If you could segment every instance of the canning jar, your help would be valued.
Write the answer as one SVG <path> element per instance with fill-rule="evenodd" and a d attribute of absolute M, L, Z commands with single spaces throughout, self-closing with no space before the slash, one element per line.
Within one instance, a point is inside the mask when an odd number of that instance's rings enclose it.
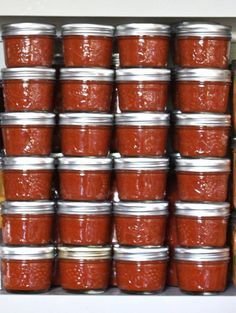
<path fill-rule="evenodd" d="M 218 202 L 222 202 L 226 201 L 228 194 L 228 185 L 229 175 L 231 170 L 230 165 L 230 159 L 210 158 L 197 158 L 195 159 L 181 158 L 176 159 L 176 164 L 177 184 L 178 188 L 179 200 L 184 201 L 202 202 L 203 201 Z"/>
<path fill-rule="evenodd" d="M 4 147 L 6 155 L 11 156 L 36 156 L 34 155 L 45 156 L 50 155 L 52 148 L 52 142 L 53 130 L 55 123 L 55 114 L 51 113 L 22 112 L 21 112 L 12 112 L 8 113 L 1 113 L 1 120 L 3 139 Z"/>
<path fill-rule="evenodd" d="M 197 203 L 189 202 L 176 202 L 175 206 L 176 208 L 175 212 L 177 228 L 178 244 L 183 247 L 199 247 L 203 246 L 216 247 L 223 247 L 226 243 L 227 228 L 230 211 L 229 210 L 229 203 L 223 203 L 201 202 Z"/>
<path fill-rule="evenodd" d="M 51 286 L 52 271 L 54 255 L 54 246 L 36 247 L 26 247 L 22 246 L 20 247 L 2 246 L 1 252 L 2 264 L 1 263 L 3 288 L 10 292 L 27 292 L 31 293 L 44 292 L 48 291 Z"/>
<path fill-rule="evenodd" d="M 150 294 L 163 291 L 165 287 L 168 255 L 168 247 L 131 247 L 119 246 L 114 248 L 114 258 L 116 262 L 117 284 L 118 288 L 125 292 L 132 293 Z"/>
<path fill-rule="evenodd" d="M 110 69 L 86 68 L 63 68 L 60 72 L 60 82 L 62 98 L 62 111 L 87 112 L 102 112 L 109 113 L 110 111 L 113 87 L 114 71 Z"/>
<path fill-rule="evenodd" d="M 144 113 L 140 112 L 138 113 L 121 113 L 115 115 L 116 134 L 117 146 L 118 152 L 123 156 L 143 156 L 148 157 L 157 156 L 161 156 L 165 155 L 166 151 L 167 143 L 167 138 L 170 121 L 170 116 L 166 113 Z"/>
<path fill-rule="evenodd" d="M 53 59 L 54 51 L 54 47 L 56 32 L 56 27 L 50 24 L 30 23 L 14 23 L 12 24 L 6 24 L 2 26 L 2 35 L 4 47 L 5 61 L 7 67 L 22 67 L 26 66 L 29 67 L 40 66 L 51 67 Z"/>
<path fill-rule="evenodd" d="M 2 70 L 3 84 L 4 102 L 5 112 L 30 111 L 44 111 L 49 112 L 53 111 L 54 92 L 55 76 L 55 69 L 31 67 L 33 68 L 25 67 L 23 68 L 7 68 Z"/>
<path fill-rule="evenodd" d="M 59 201 L 58 204 L 58 212 L 57 210 L 58 218 L 59 228 L 61 243 L 71 245 L 80 245 L 84 246 L 93 245 L 105 245 L 110 243 L 111 239 L 111 224 L 112 220 L 111 211 L 111 202 L 91 202 Z"/>
<path fill-rule="evenodd" d="M 60 192 L 60 196 L 62 200 L 83 201 L 104 201 L 109 198 L 112 167 L 112 158 L 79 157 L 63 157 L 59 159 Z"/>
<path fill-rule="evenodd" d="M 111 68 L 112 62 L 113 36 L 114 31 L 114 27 L 108 25 L 86 24 L 67 24 L 62 26 L 63 49 L 64 55 L 64 62 L 66 67 L 94 67 Z"/>
<path fill-rule="evenodd" d="M 174 72 L 175 79 L 174 102 L 175 109 L 180 111 L 184 113 L 198 113 L 202 112 L 217 113 L 226 113 L 228 106 L 229 94 L 231 82 L 231 73 L 229 70 L 204 68 L 184 68 L 178 69 Z"/>
<path fill-rule="evenodd" d="M 52 180 L 54 168 L 54 159 L 47 157 L 4 157 L 3 160 L 3 177 L 5 192 L 5 196 L 6 200 L 17 201 L 23 201 L 47 200 L 51 198 L 51 192 Z"/>
<path fill-rule="evenodd" d="M 169 49 L 170 30 L 170 26 L 162 24 L 142 23 L 132 23 L 117 26 L 116 30 L 116 34 L 118 42 L 118 48 L 120 56 L 120 67 L 163 67 L 167 65 Z"/>
<path fill-rule="evenodd" d="M 170 70 L 162 68 L 130 68 L 128 69 L 120 69 L 116 70 L 116 82 L 118 90 L 119 103 L 119 107 L 122 112 L 155 111 L 165 111 L 168 99 L 168 92 L 170 80 Z"/>
<path fill-rule="evenodd" d="M 177 273 L 179 288 L 183 291 L 188 293 L 197 294 L 209 294 L 218 292 L 222 292 L 225 290 L 227 281 L 228 265 L 230 257 L 229 248 L 181 248 L 179 247 L 175 249 L 175 258 L 177 266 Z"/>
<path fill-rule="evenodd" d="M 135 201 L 160 200 L 164 199 L 166 191 L 166 187 L 167 173 L 169 167 L 169 162 L 168 158 L 115 158 L 114 162 L 116 174 L 116 179 L 118 192 L 120 200 L 124 201 L 128 200 Z"/>
<path fill-rule="evenodd" d="M 107 156 L 110 149 L 111 140 L 112 134 L 113 118 L 113 114 L 95 113 L 63 113 L 59 115 L 59 121 L 61 133 L 61 149 L 62 153 L 66 156 Z"/>
<path fill-rule="evenodd" d="M 48 201 L 7 201 L 2 204 L 3 225 L 2 234 L 3 239 L 3 243 L 7 245 L 41 245 L 50 244 L 52 241 L 52 231 L 54 219 L 54 202 Z"/>
<path fill-rule="evenodd" d="M 203 23 L 195 22 L 181 22 L 174 28 L 175 42 L 175 54 L 174 61 L 176 65 L 183 67 L 201 67 L 220 68 L 224 69 L 228 67 L 229 61 L 231 34 L 231 27 L 218 24 L 201 22 Z"/>
<path fill-rule="evenodd" d="M 111 271 L 111 249 L 109 246 L 87 247 L 59 246 L 59 269 L 61 280 L 61 284 L 62 288 L 71 291 L 91 294 L 102 293 L 108 288 Z"/>
<path fill-rule="evenodd" d="M 137 246 L 156 246 L 163 245 L 165 239 L 167 216 L 168 218 L 168 203 L 165 201 L 157 201 L 135 202 L 125 202 L 121 201 L 113 203 L 113 207 L 117 240 L 120 245 Z"/>
<path fill-rule="evenodd" d="M 231 124 L 231 116 L 223 114 L 212 114 L 208 113 L 202 114 L 194 114 L 177 113 L 175 116 L 175 134 L 177 138 L 178 146 L 178 151 L 182 156 L 189 157 L 225 157 L 227 153 Z"/>

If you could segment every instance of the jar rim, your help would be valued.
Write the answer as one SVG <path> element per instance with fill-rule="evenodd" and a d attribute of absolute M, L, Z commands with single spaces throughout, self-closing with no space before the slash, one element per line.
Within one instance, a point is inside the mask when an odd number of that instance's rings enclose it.
<path fill-rule="evenodd" d="M 131 125 L 136 126 L 169 126 L 170 124 L 170 114 L 168 113 L 146 113 L 148 112 L 143 113 L 143 112 L 139 113 L 135 112 L 137 113 L 121 113 L 115 114 L 115 125 L 119 125 L 118 126 L 122 125 L 127 126 Z"/>
<path fill-rule="evenodd" d="M 116 72 L 116 82 L 131 81 L 168 81 L 168 83 L 171 79 L 171 70 L 166 68 L 128 68 L 126 69 L 117 69 Z"/>
<path fill-rule="evenodd" d="M 229 248 L 213 248 L 209 247 L 199 248 L 187 248 L 177 247 L 176 249 L 175 247 L 174 258 L 175 260 L 186 261 L 193 261 L 197 262 L 214 261 L 229 260 L 230 258 Z"/>
<path fill-rule="evenodd" d="M 121 260 L 128 261 L 148 261 L 163 260 L 167 260 L 168 258 L 169 252 L 168 247 L 162 246 L 147 246 L 143 247 L 119 246 L 115 246 L 114 249 L 114 260 L 119 261 L 123 261 Z"/>
<path fill-rule="evenodd" d="M 54 214 L 55 212 L 55 203 L 52 201 L 39 200 L 41 201 L 4 201 L 2 204 L 2 214 L 12 215 L 19 214 Z"/>
<path fill-rule="evenodd" d="M 112 114 L 100 113 L 63 113 L 59 114 L 59 125 L 66 126 L 83 126 L 87 125 L 92 126 L 96 125 L 107 126 L 112 126 L 113 124 L 113 116 Z"/>
<path fill-rule="evenodd" d="M 4 68 L 1 70 L 3 82 L 5 80 L 38 80 L 36 79 L 45 80 L 55 80 L 55 74 L 56 70 L 51 68 L 30 67 L 29 67 L 24 67 L 20 68 Z"/>
<path fill-rule="evenodd" d="M 1 124 L 2 126 L 13 125 L 33 125 L 40 125 L 44 126 L 46 125 L 48 126 L 55 125 L 55 114 L 53 113 L 32 112 L 31 112 L 4 112 L 0 114 Z"/>
<path fill-rule="evenodd" d="M 206 81 L 215 82 L 231 82 L 231 71 L 226 69 L 206 68 L 177 68 L 177 69 L 173 71 L 175 81 L 198 81 L 202 82 Z"/>
<path fill-rule="evenodd" d="M 115 215 L 144 216 L 168 215 L 168 202 L 166 201 L 138 201 L 132 202 L 124 201 L 120 201 L 118 202 L 113 202 L 113 210 Z"/>
<path fill-rule="evenodd" d="M 98 215 L 111 214 L 112 206 L 111 202 L 107 201 L 101 202 L 92 202 L 66 201 L 58 201 L 57 204 L 57 213 L 60 214 L 72 215 L 74 214 L 81 215 L 85 214 L 92 215 Z"/>
<path fill-rule="evenodd" d="M 76 259 L 81 260 L 79 259 L 88 260 L 109 259 L 111 259 L 111 256 L 112 250 L 111 246 L 59 246 L 58 249 L 58 258 L 61 259 Z"/>
<path fill-rule="evenodd" d="M 56 36 L 56 26 L 52 24 L 36 23 L 8 23 L 10 24 L 6 24 L 2 25 L 2 37 L 6 36 L 25 35 L 39 35 Z"/>
<path fill-rule="evenodd" d="M 114 78 L 114 70 L 110 69 L 90 68 L 62 68 L 60 71 L 60 80 L 70 80 L 91 81 L 102 81 L 113 82 Z"/>
<path fill-rule="evenodd" d="M 178 126 L 209 126 L 226 127 L 230 127 L 231 125 L 231 116 L 226 114 L 208 113 L 176 113 L 174 116 L 175 120 L 175 124 Z"/>
<path fill-rule="evenodd" d="M 175 159 L 176 171 L 199 172 L 230 172 L 230 163 L 231 165 L 230 159 L 222 158 L 184 158 L 180 157 L 182 158 L 177 158 Z"/>
<path fill-rule="evenodd" d="M 230 213 L 230 204 L 226 202 L 198 202 L 200 203 L 192 202 L 187 202 L 177 201 L 175 204 L 175 215 L 180 216 L 202 217 L 219 217 L 217 216 L 225 217 L 229 217 Z"/>
<path fill-rule="evenodd" d="M 51 157 L 34 157 L 28 156 L 26 157 L 3 157 L 3 170 L 53 170 L 55 166 L 54 165 L 54 159 Z"/>
<path fill-rule="evenodd" d="M 150 158 L 146 157 L 119 157 L 114 159 L 114 164 L 115 170 L 122 170 L 126 169 L 131 170 L 168 170 L 169 168 L 169 160 L 168 158 L 160 157 L 154 157 Z"/>
<path fill-rule="evenodd" d="M 115 27 L 110 25 L 91 24 L 83 23 L 73 23 L 69 24 L 65 24 L 61 26 L 61 30 L 62 36 L 74 35 L 91 36 L 98 36 L 113 37 L 115 29 Z"/>
<path fill-rule="evenodd" d="M 58 159 L 58 166 L 59 170 L 101 170 L 99 171 L 107 170 L 111 170 L 112 168 L 112 158 L 106 157 L 63 157 Z"/>
<path fill-rule="evenodd" d="M 143 35 L 152 36 L 167 36 L 169 37 L 171 33 L 171 28 L 170 26 L 165 24 L 149 23 L 130 23 L 126 24 L 122 24 L 117 26 L 115 36 L 119 37 L 122 36 L 145 36 Z"/>
<path fill-rule="evenodd" d="M 54 246 L 50 245 L 48 246 L 29 246 L 31 247 L 25 246 L 1 246 L 0 251 L 1 249 L 1 255 L 3 259 L 16 260 L 32 260 L 49 259 L 53 259 L 55 256 L 55 250 Z"/>

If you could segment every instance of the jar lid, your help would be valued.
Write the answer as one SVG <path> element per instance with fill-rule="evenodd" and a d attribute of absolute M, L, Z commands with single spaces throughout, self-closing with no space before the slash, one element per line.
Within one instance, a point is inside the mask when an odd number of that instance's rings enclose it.
<path fill-rule="evenodd" d="M 97 215 L 111 214 L 112 205 L 111 202 L 86 202 L 66 201 L 59 201 L 57 204 L 58 209 L 57 212 L 59 214 L 67 214 L 71 215 L 75 214 L 82 215 L 84 214 L 89 215 L 87 214 L 94 215 L 92 214 Z"/>
<path fill-rule="evenodd" d="M 56 211 L 54 209 L 55 205 L 56 204 L 52 201 L 6 201 L 2 203 L 2 213 L 5 214 L 52 214 Z"/>
<path fill-rule="evenodd" d="M 176 171 L 199 172 L 230 172 L 231 168 L 230 167 L 230 161 L 229 159 L 221 158 L 179 158 L 175 159 Z"/>
<path fill-rule="evenodd" d="M 229 248 L 212 248 L 208 247 L 202 248 L 186 248 L 178 247 L 176 248 L 175 249 L 174 257 L 176 260 L 187 261 L 194 261 L 198 262 L 211 261 L 218 261 L 229 260 L 230 258 L 230 252 Z"/>
<path fill-rule="evenodd" d="M 224 82 L 231 82 L 231 71 L 229 70 L 210 68 L 179 68 L 174 71 L 174 76 L 176 81 L 197 81 Z"/>
<path fill-rule="evenodd" d="M 59 159 L 58 158 L 59 169 L 62 170 L 102 170 L 100 171 L 107 170 L 112 170 L 112 160 L 111 158 L 99 157 L 63 157 Z"/>
<path fill-rule="evenodd" d="M 115 170 L 164 170 L 168 170 L 169 168 L 169 160 L 168 158 L 156 157 L 149 158 L 137 157 L 129 157 L 121 158 L 123 157 L 119 158 L 115 158 L 114 160 L 114 164 Z"/>
<path fill-rule="evenodd" d="M 127 69 L 120 69 L 116 70 L 116 81 L 120 82 L 125 81 L 170 81 L 171 79 L 171 72 L 169 69 L 161 68 L 129 68 Z"/>
<path fill-rule="evenodd" d="M 168 248 L 166 247 L 155 246 L 137 247 L 119 246 L 115 246 L 114 249 L 114 260 L 135 261 L 148 261 L 163 260 L 167 260 L 168 258 Z"/>
<path fill-rule="evenodd" d="M 92 126 L 99 125 L 112 126 L 113 124 L 113 115 L 111 114 L 97 113 L 63 113 L 59 114 L 59 125 L 72 126 L 88 125 Z"/>
<path fill-rule="evenodd" d="M 34 80 L 38 79 L 43 80 L 55 80 L 55 69 L 49 68 L 29 67 L 23 67 L 19 68 L 6 68 L 2 69 L 2 79 L 5 80 L 30 80 L 30 79 Z"/>
<path fill-rule="evenodd" d="M 33 23 L 10 23 L 12 24 L 8 24 L 2 25 L 2 37 L 6 36 L 25 35 L 40 35 L 55 36 L 56 34 L 56 26 L 51 24 Z"/>
<path fill-rule="evenodd" d="M 178 126 L 209 126 L 226 127 L 226 126 L 230 127 L 231 125 L 231 116 L 229 115 L 224 114 L 204 113 L 191 113 L 187 114 L 183 113 L 176 113 L 174 117 L 175 117 L 175 124 Z"/>
<path fill-rule="evenodd" d="M 166 201 L 154 201 L 134 202 L 127 202 L 122 201 L 118 202 L 114 202 L 113 205 L 114 214 L 117 215 L 133 215 L 135 216 L 140 215 L 138 216 L 166 215 L 168 214 L 168 202 Z"/>
<path fill-rule="evenodd" d="M 50 157 L 34 157 L 28 156 L 30 157 L 4 157 L 3 160 L 3 170 L 53 170 L 54 168 L 54 159 Z"/>
<path fill-rule="evenodd" d="M 115 125 L 122 125 L 126 126 L 130 125 L 137 126 L 169 126 L 170 124 L 170 114 L 166 113 L 139 113 L 135 112 L 137 113 L 120 113 L 115 115 Z"/>
<path fill-rule="evenodd" d="M 3 112 L 5 113 L 1 113 L 1 123 L 3 126 L 8 125 L 40 125 L 44 126 L 46 125 L 50 126 L 51 125 L 55 125 L 55 114 L 53 113 L 48 113 L 28 112 Z"/>
<path fill-rule="evenodd" d="M 178 24 L 174 27 L 173 32 L 178 36 L 191 36 L 212 37 L 224 37 L 231 38 L 231 32 L 232 28 L 230 26 L 226 26 L 219 24 L 215 23 L 197 22 L 183 22 Z"/>
<path fill-rule="evenodd" d="M 110 246 L 79 246 L 59 246 L 58 249 L 59 252 L 58 257 L 61 259 L 77 259 L 79 260 L 84 259 L 91 260 L 106 259 L 110 259 L 112 250 Z"/>
<path fill-rule="evenodd" d="M 179 201 L 175 203 L 175 215 L 193 216 L 202 217 L 206 216 L 207 217 L 215 216 L 216 217 L 220 216 L 223 217 L 228 217 L 230 214 L 230 204 L 225 202 L 214 202 L 216 203 L 208 202 L 201 202 L 197 203 L 193 202 L 183 202 Z"/>
<path fill-rule="evenodd" d="M 110 69 L 89 68 L 62 68 L 60 71 L 60 80 L 70 80 L 91 81 L 105 81 L 112 82 L 114 79 L 114 70 Z"/>
<path fill-rule="evenodd" d="M 114 33 L 115 27 L 114 27 L 110 25 L 88 24 L 79 23 L 75 24 L 66 24 L 61 27 L 62 36 L 74 35 L 91 36 L 98 36 L 113 37 Z"/>
<path fill-rule="evenodd" d="M 169 25 L 162 24 L 146 23 L 131 23 L 127 24 L 123 24 L 116 27 L 116 36 L 138 36 L 136 35 L 145 36 L 145 35 L 152 36 L 170 36 L 171 28 Z"/>
<path fill-rule="evenodd" d="M 34 260 L 47 259 L 51 259 L 55 257 L 55 250 L 53 246 L 43 246 L 45 247 L 39 246 L 32 247 L 24 246 L 1 246 L 0 251 L 1 249 L 1 255 L 3 259 L 16 260 Z"/>

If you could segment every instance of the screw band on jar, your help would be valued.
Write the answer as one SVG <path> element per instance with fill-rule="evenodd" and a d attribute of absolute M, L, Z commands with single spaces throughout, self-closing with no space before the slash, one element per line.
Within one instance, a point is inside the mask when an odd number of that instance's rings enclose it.
<path fill-rule="evenodd" d="M 56 26 L 51 24 L 33 23 L 13 23 L 11 24 L 4 24 L 2 27 L 2 37 L 7 36 L 30 35 L 42 35 L 55 36 L 56 34 Z"/>
<path fill-rule="evenodd" d="M 176 166 L 176 170 L 177 172 L 181 171 L 194 172 L 230 172 L 230 165 L 231 163 L 229 159 L 223 158 L 200 158 L 196 159 L 184 158 L 176 158 L 175 162 Z"/>
<path fill-rule="evenodd" d="M 3 170 L 53 170 L 54 168 L 54 159 L 50 157 L 3 157 Z"/>
<path fill-rule="evenodd" d="M 24 112 L 10 112 L 8 113 L 2 113 L 1 116 L 1 123 L 3 126 L 10 125 L 24 125 L 22 126 L 35 125 L 41 126 L 48 125 L 55 125 L 55 115 L 54 113 Z"/>
<path fill-rule="evenodd" d="M 58 159 L 59 164 L 58 168 L 60 169 L 58 170 L 70 170 L 74 171 L 79 170 L 89 170 L 87 171 L 93 170 L 104 171 L 109 170 L 107 171 L 112 170 L 112 159 L 110 158 L 98 158 L 94 157 L 88 158 L 90 157 L 82 157 L 78 158 L 72 157 L 63 157 Z"/>
<path fill-rule="evenodd" d="M 62 36 L 80 35 L 85 36 L 96 36 L 113 37 L 114 31 L 115 28 L 113 26 L 109 25 L 89 24 L 82 24 L 77 23 L 79 24 L 67 24 L 63 25 L 61 29 L 62 31 Z"/>
<path fill-rule="evenodd" d="M 114 70 L 110 69 L 88 68 L 62 68 L 60 71 L 60 80 L 64 81 L 65 80 L 88 81 L 109 82 L 113 82 L 114 78 Z"/>
<path fill-rule="evenodd" d="M 2 214 L 8 214 L 12 215 L 19 214 L 54 214 L 55 212 L 55 203 L 52 201 L 4 201 L 2 204 Z"/>
<path fill-rule="evenodd" d="M 168 202 L 164 201 L 154 201 L 134 202 L 127 202 L 121 201 L 119 202 L 114 202 L 113 205 L 114 214 L 116 215 L 139 216 L 151 216 L 168 215 Z"/>
<path fill-rule="evenodd" d="M 57 214 L 74 215 L 80 215 L 84 214 L 89 215 L 102 215 L 111 214 L 111 209 L 112 207 L 111 202 L 88 202 L 62 201 L 58 201 L 57 204 L 58 208 L 57 210 Z"/>

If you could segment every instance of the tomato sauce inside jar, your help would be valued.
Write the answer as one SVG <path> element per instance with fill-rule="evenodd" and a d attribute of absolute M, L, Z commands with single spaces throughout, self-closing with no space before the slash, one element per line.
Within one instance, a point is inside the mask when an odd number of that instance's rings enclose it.
<path fill-rule="evenodd" d="M 167 65 L 168 58 L 169 48 L 170 26 L 162 24 L 152 24 L 132 23 L 117 26 L 116 30 L 116 34 L 118 42 L 118 48 L 120 56 L 120 63 L 121 67 L 163 67 Z"/>
<path fill-rule="evenodd" d="M 52 64 L 54 52 L 54 47 L 56 32 L 56 27 L 50 24 L 30 23 L 15 23 L 3 25 L 2 31 L 2 35 L 4 47 L 5 61 L 7 67 L 22 67 L 26 66 L 30 67 L 39 66 L 50 67 Z"/>
<path fill-rule="evenodd" d="M 64 113 L 59 115 L 59 122 L 61 130 L 61 147 L 62 153 L 66 156 L 107 156 L 110 148 L 112 133 L 113 118 L 112 114 L 94 113 Z"/>
<path fill-rule="evenodd" d="M 63 47 L 64 55 L 64 62 L 66 67 L 96 67 L 111 68 L 112 62 L 113 36 L 114 31 L 114 27 L 107 25 L 85 24 L 67 24 L 62 26 Z"/>
<path fill-rule="evenodd" d="M 177 266 L 177 271 L 179 288 L 183 291 L 188 293 L 199 294 L 207 294 L 219 292 L 223 292 L 225 290 L 227 282 L 228 265 L 230 257 L 229 248 L 175 248 L 175 258 Z"/>
<path fill-rule="evenodd" d="M 156 246 L 163 245 L 165 239 L 166 225 L 168 213 L 168 203 L 163 201 L 135 202 L 121 202 L 113 203 L 114 208 L 115 222 L 117 240 L 120 245 L 137 246 Z"/>
<path fill-rule="evenodd" d="M 58 204 L 58 212 L 57 210 L 58 218 L 59 228 L 61 243 L 68 245 L 80 245 L 84 246 L 89 245 L 103 245 L 110 244 L 111 240 L 111 226 L 112 222 L 111 209 L 111 202 L 79 202 L 59 201 Z"/>

